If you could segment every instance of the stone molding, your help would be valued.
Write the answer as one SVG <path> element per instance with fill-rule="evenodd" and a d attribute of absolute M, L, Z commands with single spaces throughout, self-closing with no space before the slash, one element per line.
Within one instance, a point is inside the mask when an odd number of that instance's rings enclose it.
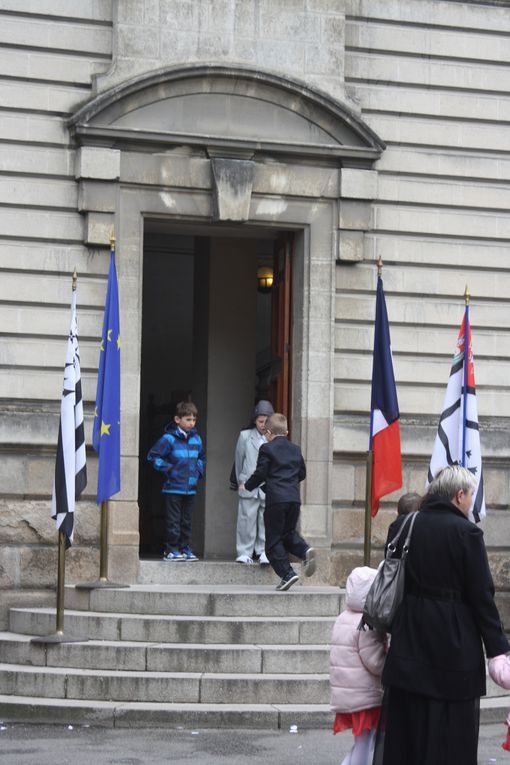
<path fill-rule="evenodd" d="M 78 144 L 100 143 L 105 145 L 127 141 L 152 144 L 218 146 L 235 144 L 239 147 L 254 148 L 280 154 L 298 153 L 302 156 L 326 156 L 331 159 L 352 158 L 369 167 L 381 154 L 385 147 L 384 143 L 370 127 L 347 105 L 318 90 L 290 77 L 248 68 L 209 65 L 205 66 L 168 67 L 136 77 L 101 94 L 79 109 L 67 123 Z M 127 124 L 115 125 L 129 109 L 131 115 L 135 109 L 180 94 L 213 94 L 218 83 L 222 92 L 226 90 L 255 99 L 258 94 L 278 108 L 283 103 L 290 112 L 309 120 L 313 117 L 319 127 L 332 137 L 315 143 L 283 140 L 277 134 L 272 141 L 245 138 L 224 140 L 222 135 L 204 135 L 165 130 L 163 123 L 150 130 L 138 128 L 132 131 Z"/>

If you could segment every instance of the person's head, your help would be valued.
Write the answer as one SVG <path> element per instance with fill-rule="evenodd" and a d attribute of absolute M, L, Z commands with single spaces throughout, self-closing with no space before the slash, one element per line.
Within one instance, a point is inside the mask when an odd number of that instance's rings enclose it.
<path fill-rule="evenodd" d="M 347 579 L 346 586 L 346 605 L 352 611 L 358 611 L 362 613 L 367 595 L 377 573 L 377 569 L 365 566 L 354 568 Z"/>
<path fill-rule="evenodd" d="M 453 503 L 467 516 L 471 506 L 476 485 L 475 479 L 468 469 L 457 465 L 453 465 L 444 468 L 436 475 L 429 487 L 428 494 L 438 496 Z"/>
<path fill-rule="evenodd" d="M 286 436 L 288 432 L 287 418 L 281 413 L 273 413 L 267 420 L 265 425 L 266 429 L 266 436 L 270 442 L 275 436 Z"/>
<path fill-rule="evenodd" d="M 256 405 L 253 411 L 252 422 L 260 434 L 264 435 L 266 431 L 266 422 L 269 416 L 274 415 L 274 410 L 270 402 L 266 400 L 261 400 Z"/>
<path fill-rule="evenodd" d="M 195 427 L 198 411 L 194 403 L 190 401 L 181 401 L 176 406 L 174 421 L 184 432 L 188 433 Z"/>
<path fill-rule="evenodd" d="M 422 497 L 418 493 L 414 492 L 403 494 L 398 501 L 397 508 L 397 515 L 406 515 L 412 512 L 419 510 Z"/>

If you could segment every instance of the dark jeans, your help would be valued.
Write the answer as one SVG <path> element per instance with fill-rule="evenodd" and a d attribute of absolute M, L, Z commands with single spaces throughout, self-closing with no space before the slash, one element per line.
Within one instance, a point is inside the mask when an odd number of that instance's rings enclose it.
<path fill-rule="evenodd" d="M 295 573 L 289 561 L 289 553 L 303 560 L 309 547 L 305 540 L 300 536 L 296 529 L 300 512 L 300 503 L 289 502 L 291 503 L 280 503 L 267 506 L 264 513 L 265 532 L 266 536 L 265 547 L 266 554 L 275 573 L 282 578 L 291 573 Z"/>
<path fill-rule="evenodd" d="M 171 551 L 178 551 L 190 544 L 192 524 L 192 513 L 195 497 L 195 495 L 165 494 L 165 508 L 163 529 L 164 555 Z"/>

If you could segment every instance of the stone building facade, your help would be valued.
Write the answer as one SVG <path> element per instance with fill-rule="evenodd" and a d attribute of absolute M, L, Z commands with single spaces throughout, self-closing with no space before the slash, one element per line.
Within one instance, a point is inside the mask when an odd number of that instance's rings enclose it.
<path fill-rule="evenodd" d="M 91 431 L 110 235 L 116 233 L 122 333 L 122 491 L 110 504 L 110 574 L 136 582 L 140 552 L 153 555 L 157 547 L 157 494 L 145 464 L 146 449 L 180 395 L 196 398 L 209 453 L 207 484 L 197 509 L 196 546 L 207 559 L 233 559 L 235 503 L 227 482 L 237 432 L 249 414 L 256 389 L 276 392 L 290 413 L 293 438 L 301 443 L 310 471 L 303 493 L 303 529 L 319 550 L 321 581 L 337 583 L 361 557 L 377 258 L 381 255 L 400 407 L 405 490 L 422 491 L 463 308 L 464 285 L 469 286 L 488 518 L 483 525 L 499 592 L 509 587 L 508 561 L 510 296 L 509 245 L 510 2 L 437 0 L 91 0 L 0 0 L 0 443 L 0 581 L 4 606 L 45 599 L 55 582 L 56 536 L 49 512 L 72 272 L 78 271 L 78 315 L 88 445 Z M 67 556 L 67 580 L 95 579 L 98 565 L 95 457 L 88 451 L 89 485 L 76 511 L 76 541 Z M 256 288 L 256 268 L 269 262 L 275 266 L 276 298 L 259 297 Z M 380 545 L 394 508 L 395 497 L 389 496 L 374 523 L 374 545 Z"/>

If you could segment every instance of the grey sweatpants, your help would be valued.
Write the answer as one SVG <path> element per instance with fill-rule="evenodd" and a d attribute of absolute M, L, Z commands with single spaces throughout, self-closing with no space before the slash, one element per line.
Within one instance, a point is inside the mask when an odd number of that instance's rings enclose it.
<path fill-rule="evenodd" d="M 247 556 L 252 557 L 253 553 L 260 555 L 264 552 L 265 546 L 265 534 L 264 519 L 265 501 L 259 498 L 239 497 L 236 540 L 237 556 Z"/>

